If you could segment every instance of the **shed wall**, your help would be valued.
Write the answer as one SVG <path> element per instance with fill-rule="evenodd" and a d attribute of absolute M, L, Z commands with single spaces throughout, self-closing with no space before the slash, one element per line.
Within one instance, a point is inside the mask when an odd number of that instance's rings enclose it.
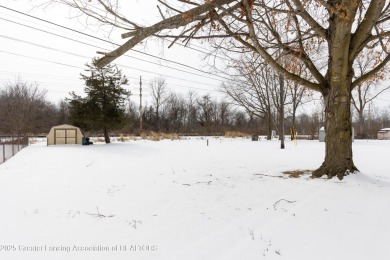
<path fill-rule="evenodd" d="M 390 140 L 390 131 L 385 131 L 387 132 L 383 131 L 379 131 L 381 132 L 378 132 L 378 139 L 383 140 Z"/>
<path fill-rule="evenodd" d="M 83 136 L 79 128 L 73 126 L 67 125 L 61 125 L 59 126 L 54 126 L 50 131 L 47 137 L 47 145 L 54 145 L 73 144 L 82 144 L 82 136 Z"/>

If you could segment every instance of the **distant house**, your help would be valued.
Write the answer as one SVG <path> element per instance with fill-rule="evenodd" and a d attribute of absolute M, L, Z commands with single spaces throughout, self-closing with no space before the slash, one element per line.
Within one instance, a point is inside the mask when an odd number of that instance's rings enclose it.
<path fill-rule="evenodd" d="M 82 144 L 82 138 L 83 136 L 79 128 L 74 126 L 68 125 L 60 125 L 58 126 L 54 126 L 50 131 L 47 137 L 47 145 L 55 145 L 74 144 Z"/>
<path fill-rule="evenodd" d="M 390 128 L 386 128 L 379 130 L 377 136 L 378 134 L 378 139 L 381 140 L 390 140 Z"/>

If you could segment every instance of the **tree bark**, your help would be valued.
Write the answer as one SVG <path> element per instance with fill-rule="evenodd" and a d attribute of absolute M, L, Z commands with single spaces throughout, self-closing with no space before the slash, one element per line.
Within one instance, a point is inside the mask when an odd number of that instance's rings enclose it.
<path fill-rule="evenodd" d="M 284 78 L 280 73 L 279 75 L 280 93 L 280 115 L 280 133 L 281 149 L 285 149 L 284 138 L 285 140 L 284 133 L 284 94 Z"/>
<path fill-rule="evenodd" d="M 365 138 L 366 136 L 364 132 L 364 110 L 362 109 L 358 112 L 359 114 L 359 137 L 361 138 Z"/>
<path fill-rule="evenodd" d="M 266 115 L 267 119 L 267 140 L 271 140 L 272 138 L 272 117 L 270 108 L 267 112 L 267 117 Z"/>
<path fill-rule="evenodd" d="M 351 113 L 350 109 L 351 105 L 351 93 L 345 85 L 343 89 L 337 88 L 331 89 L 328 94 L 324 94 L 325 106 L 325 145 L 326 143 L 325 159 L 322 165 L 312 173 L 313 177 L 321 177 L 326 174 L 329 179 L 336 176 L 341 180 L 345 176 L 349 174 L 358 171 L 354 164 L 352 154 L 352 132 Z"/>
<path fill-rule="evenodd" d="M 292 117 L 292 124 L 291 133 L 292 131 L 291 136 L 291 140 L 295 140 L 297 138 L 296 133 L 297 135 L 296 126 L 296 113 L 294 110 Z"/>
<path fill-rule="evenodd" d="M 110 143 L 110 139 L 106 125 L 104 128 L 104 133 L 105 143 Z"/>

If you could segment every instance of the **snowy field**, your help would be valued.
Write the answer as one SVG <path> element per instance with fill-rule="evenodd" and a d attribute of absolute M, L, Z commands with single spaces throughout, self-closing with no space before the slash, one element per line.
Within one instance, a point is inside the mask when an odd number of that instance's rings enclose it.
<path fill-rule="evenodd" d="M 298 141 L 296 147 L 292 141 L 287 141 L 285 150 L 280 150 L 278 141 L 253 142 L 247 139 L 209 138 L 209 147 L 205 139 L 194 138 L 186 140 L 167 140 L 156 142 L 140 140 L 125 143 L 99 144 L 91 146 L 46 146 L 42 142 L 26 148 L 0 166 L 0 259 L 11 260 L 134 259 L 189 260 L 322 259 L 376 259 L 390 259 L 390 178 L 389 161 L 390 141 L 354 141 L 354 162 L 362 173 L 349 176 L 343 180 L 310 179 L 308 175 L 297 178 L 290 178 L 282 171 L 314 169 L 320 165 L 324 156 L 324 144 L 317 141 Z"/>

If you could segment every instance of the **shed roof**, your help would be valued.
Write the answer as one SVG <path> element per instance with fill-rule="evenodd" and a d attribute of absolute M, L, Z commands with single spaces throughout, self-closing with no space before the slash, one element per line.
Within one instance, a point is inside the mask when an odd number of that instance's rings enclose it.
<path fill-rule="evenodd" d="M 78 128 L 78 127 L 66 124 L 61 125 L 54 126 L 51 128 Z"/>

